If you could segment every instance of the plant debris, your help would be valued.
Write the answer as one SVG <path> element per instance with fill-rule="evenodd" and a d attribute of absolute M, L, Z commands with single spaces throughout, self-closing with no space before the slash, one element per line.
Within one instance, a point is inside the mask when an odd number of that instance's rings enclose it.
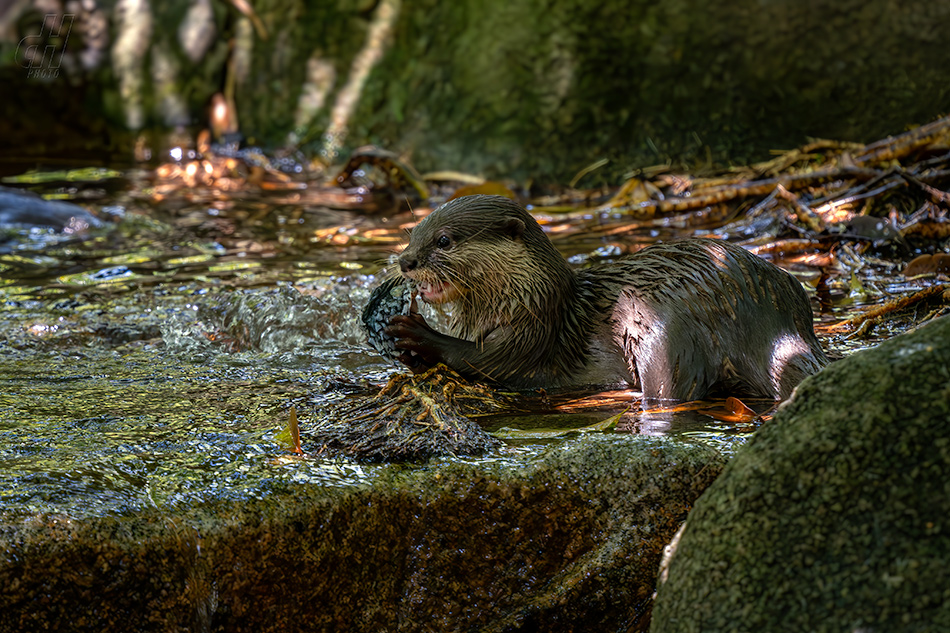
<path fill-rule="evenodd" d="M 488 434 L 474 421 L 462 414 L 477 415 L 513 408 L 511 402 L 484 386 L 468 382 L 443 365 L 438 365 L 421 374 L 397 374 L 375 397 L 353 401 L 334 408 L 306 433 L 308 441 L 317 445 L 316 454 L 337 453 L 363 462 L 406 461 L 423 461 L 432 457 L 482 455 L 503 445 L 501 441 Z"/>

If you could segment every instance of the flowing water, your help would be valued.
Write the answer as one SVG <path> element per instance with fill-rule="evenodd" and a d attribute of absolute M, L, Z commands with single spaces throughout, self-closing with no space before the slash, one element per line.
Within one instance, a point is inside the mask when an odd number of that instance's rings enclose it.
<path fill-rule="evenodd" d="M 360 190 L 303 192 L 291 189 L 192 187 L 161 179 L 149 170 L 92 170 L 31 174 L 6 180 L 6 184 L 76 201 L 102 218 L 102 226 L 76 229 L 6 226 L 0 238 L 0 503 L 4 515 L 50 513 L 80 516 L 131 512 L 147 506 L 173 507 L 210 498 L 264 496 L 272 485 L 314 481 L 330 486 L 355 485 L 370 479 L 377 468 L 338 458 L 293 458 L 279 436 L 293 407 L 300 416 L 304 450 L 308 450 L 306 428 L 329 402 L 372 393 L 398 370 L 365 346 L 358 319 L 382 265 L 404 239 L 413 216 L 407 211 L 369 213 L 359 210 Z M 731 416 L 718 401 L 672 411 L 640 413 L 633 393 L 525 396 L 530 413 L 486 419 L 486 428 L 577 428 L 625 412 L 617 432 L 667 434 L 715 444 L 728 453 L 745 440 L 757 424 Z M 560 238 L 557 244 L 578 265 L 613 258 L 626 248 L 662 237 L 688 234 L 695 229 L 669 227 L 632 233 L 623 239 Z M 540 435 L 511 441 L 509 452 L 496 460 L 533 452 L 548 442 Z M 816 277 L 815 270 L 796 262 L 785 262 L 805 279 Z M 763 226 L 735 223 L 733 235 L 762 230 Z M 748 402 L 761 413 L 770 403 Z M 835 341 L 838 350 L 853 343 Z"/>

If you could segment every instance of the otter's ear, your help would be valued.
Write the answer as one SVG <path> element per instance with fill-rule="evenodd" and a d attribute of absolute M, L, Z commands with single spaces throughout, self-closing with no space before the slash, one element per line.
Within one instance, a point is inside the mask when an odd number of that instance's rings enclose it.
<path fill-rule="evenodd" d="M 525 223 L 521 220 L 517 218 L 509 218 L 499 224 L 499 230 L 514 239 L 520 238 L 524 234 L 525 228 Z"/>

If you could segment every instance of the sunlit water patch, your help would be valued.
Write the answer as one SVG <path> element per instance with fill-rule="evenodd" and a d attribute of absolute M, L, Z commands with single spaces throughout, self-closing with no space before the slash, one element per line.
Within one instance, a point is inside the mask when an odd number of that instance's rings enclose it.
<path fill-rule="evenodd" d="M 80 515 L 125 512 L 148 506 L 172 507 L 220 497 L 261 496 L 276 481 L 315 482 L 330 485 L 350 485 L 365 480 L 366 474 L 361 467 L 341 461 L 313 459 L 284 462 L 275 459 L 287 451 L 274 439 L 286 414 L 287 402 L 319 388 L 320 379 L 278 369 L 262 358 L 260 364 L 231 367 L 219 362 L 205 367 L 175 357 L 164 350 L 110 356 L 46 354 L 33 356 L 38 363 L 28 368 L 16 362 L 0 362 L 0 501 L 5 511 L 52 512 Z"/>

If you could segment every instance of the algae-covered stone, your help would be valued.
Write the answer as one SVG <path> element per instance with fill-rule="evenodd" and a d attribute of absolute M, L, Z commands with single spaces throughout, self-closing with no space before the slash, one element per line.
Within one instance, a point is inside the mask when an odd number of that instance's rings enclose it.
<path fill-rule="evenodd" d="M 612 434 L 573 440 L 528 460 L 513 457 L 468 463 L 452 462 L 420 468 L 382 467 L 363 484 L 347 486 L 277 484 L 242 501 L 220 501 L 172 512 L 164 508 L 84 520 L 0 518 L 0 631 L 332 631 L 385 631 L 642 630 L 648 617 L 656 566 L 663 547 L 695 499 L 720 471 L 724 459 L 712 448 L 663 439 Z"/>
<path fill-rule="evenodd" d="M 34 157 L 121 156 L 136 144 L 131 131 L 206 124 L 212 94 L 232 87 L 240 129 L 252 144 L 300 146 L 308 155 L 343 153 L 370 142 L 400 152 L 422 171 L 460 170 L 497 177 L 566 182 L 600 159 L 610 160 L 583 180 L 584 186 L 616 181 L 633 168 L 674 160 L 695 163 L 760 160 L 771 150 L 798 146 L 810 137 L 868 141 L 936 117 L 947 109 L 950 52 L 946 33 L 950 4 L 945 0 L 844 0 L 707 2 L 695 0 L 567 0 L 341 1 L 257 0 L 240 11 L 228 2 L 118 2 L 49 3 L 16 1 L 0 14 L 1 123 L 10 157 Z M 68 27 L 51 7 L 68 5 Z"/>
<path fill-rule="evenodd" d="M 659 588 L 651 630 L 658 632 L 777 631 L 950 631 L 950 353 L 950 316 L 834 364 L 802 383 L 789 401 L 740 453 L 696 504 L 669 568 L 668 580 Z"/>

